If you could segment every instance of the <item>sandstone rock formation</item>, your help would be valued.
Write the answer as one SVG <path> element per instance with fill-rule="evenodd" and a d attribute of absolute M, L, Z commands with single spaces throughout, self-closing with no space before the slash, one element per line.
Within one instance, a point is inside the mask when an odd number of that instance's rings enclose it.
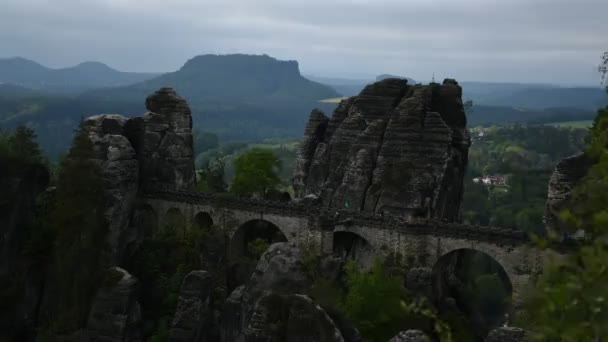
<path fill-rule="evenodd" d="M 284 340 L 279 336 L 285 336 L 286 341 L 344 341 L 342 329 L 352 338 L 348 342 L 360 341 L 360 336 L 354 327 L 343 324 L 337 324 L 329 314 L 306 295 L 312 285 L 303 263 L 303 255 L 300 249 L 287 243 L 277 243 L 272 245 L 262 256 L 251 279 L 245 285 L 234 290 L 225 303 L 222 319 L 222 341 L 251 341 L 259 342 Z"/>
<path fill-rule="evenodd" d="M 210 318 L 209 298 L 211 293 L 211 275 L 204 271 L 192 271 L 185 277 L 181 287 L 175 315 L 170 330 L 170 336 L 168 340 L 178 342 L 199 342 L 206 341 L 204 334 Z"/>
<path fill-rule="evenodd" d="M 268 294 L 277 294 L 281 295 L 298 294 L 304 293 L 310 287 L 310 281 L 306 275 L 302 261 L 303 255 L 299 248 L 292 246 L 287 243 L 277 243 L 270 246 L 268 250 L 261 257 L 251 278 L 247 283 L 243 293 L 242 299 L 243 317 L 246 321 L 250 319 L 257 300 Z"/>
<path fill-rule="evenodd" d="M 257 301 L 248 326 L 245 331 L 245 341 L 250 342 L 271 342 L 275 341 L 298 342 L 344 342 L 342 335 L 331 319 L 323 309 L 306 296 L 297 294 L 287 295 L 268 294 L 262 297 Z"/>
<path fill-rule="evenodd" d="M 129 139 L 137 151 L 140 162 L 140 168 L 142 185 L 171 190 L 192 190 L 195 184 L 194 160 L 191 112 L 184 98 L 178 96 L 172 88 L 162 88 L 146 99 L 146 105 L 148 112 L 144 116 L 131 119 L 127 126 Z"/>
<path fill-rule="evenodd" d="M 138 192 L 148 186 L 158 189 L 181 190 L 192 189 L 195 184 L 194 161 L 192 135 L 192 122 L 190 110 L 184 99 L 180 97 L 171 88 L 163 88 L 147 98 L 146 105 L 149 111 L 143 116 L 128 119 L 120 115 L 110 114 L 98 115 L 85 119 L 82 126 L 94 145 L 94 155 L 90 157 L 100 166 L 107 188 L 106 192 L 107 204 L 105 211 L 109 226 L 108 242 L 111 249 L 109 255 L 111 264 L 119 264 L 127 246 L 139 238 L 136 230 L 129 227 Z"/>
<path fill-rule="evenodd" d="M 570 157 L 565 158 L 558 163 L 554 170 L 549 182 L 547 200 L 544 218 L 545 224 L 547 231 L 557 234 L 559 236 L 563 236 L 567 230 L 564 224 L 558 217 L 560 211 L 566 207 L 567 203 L 570 198 L 572 189 L 587 173 L 593 162 L 583 153 L 581 153 Z"/>
<path fill-rule="evenodd" d="M 106 186 L 106 204 L 105 215 L 109 226 L 108 241 L 111 249 L 110 254 L 112 264 L 117 264 L 122 251 L 130 238 L 126 235 L 130 233 L 128 228 L 131 213 L 134 207 L 138 191 L 139 171 L 139 164 L 135 151 L 125 133 L 124 127 L 127 122 L 125 117 L 118 115 L 97 115 L 86 119 L 82 125 L 82 129 L 86 131 L 94 146 L 94 155 L 90 157 L 100 166 Z"/>
<path fill-rule="evenodd" d="M 245 289 L 245 285 L 241 285 L 234 290 L 226 300 L 222 312 L 222 320 L 220 333 L 222 342 L 235 341 L 235 342 L 242 341 L 243 337 L 242 333 L 244 324 L 243 316 L 242 301 L 243 293 Z"/>
<path fill-rule="evenodd" d="M 305 138 L 298 153 L 294 176 L 294 188 L 298 197 L 302 198 L 312 194 L 320 197 L 324 206 L 349 210 L 376 213 L 387 212 L 409 218 L 424 217 L 459 221 L 463 188 L 463 176 L 467 162 L 470 140 L 466 127 L 466 119 L 461 98 L 462 90 L 456 81 L 447 79 L 441 84 L 409 86 L 406 80 L 386 79 L 367 86 L 359 95 L 342 101 L 330 119 L 317 110 L 312 111 L 305 133 Z"/>
<path fill-rule="evenodd" d="M 137 279 L 121 268 L 113 267 L 108 272 L 106 279 L 107 284 L 102 284 L 95 296 L 89 315 L 85 331 L 88 340 L 92 342 L 128 342 L 141 341 L 141 309 L 139 303 L 137 302 L 139 287 Z"/>
<path fill-rule="evenodd" d="M 525 342 L 530 341 L 530 339 L 527 332 L 521 328 L 511 327 L 500 327 L 491 331 L 486 338 L 484 342 Z"/>
<path fill-rule="evenodd" d="M 401 332 L 390 340 L 388 341 L 391 342 L 429 342 L 430 338 L 423 332 L 419 330 L 406 330 L 408 331 L 403 331 Z"/>

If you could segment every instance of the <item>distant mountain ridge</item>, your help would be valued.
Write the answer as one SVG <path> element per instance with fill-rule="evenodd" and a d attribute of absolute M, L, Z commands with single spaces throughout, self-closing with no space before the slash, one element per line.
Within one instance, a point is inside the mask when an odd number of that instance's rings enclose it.
<path fill-rule="evenodd" d="M 178 70 L 129 86 L 110 89 L 95 90 L 85 93 L 86 97 L 111 98 L 123 98 L 139 99 L 162 87 L 174 87 L 180 95 L 185 97 L 189 102 L 214 101 L 225 99 L 237 99 L 246 100 L 250 103 L 260 103 L 266 101 L 273 101 L 282 103 L 297 102 L 315 102 L 324 98 L 340 96 L 337 92 L 330 87 L 304 78 L 300 73 L 297 61 L 282 61 L 266 55 L 247 55 L 243 54 L 217 55 L 208 54 L 197 56 L 189 60 Z"/>
<path fill-rule="evenodd" d="M 96 88 L 123 86 L 143 81 L 154 77 L 159 74 L 147 73 L 124 72 L 116 70 L 100 62 L 84 62 L 72 67 L 55 69 L 49 68 L 31 60 L 20 57 L 0 59 L 0 83 L 10 84 L 51 93 L 66 94 L 72 94 Z"/>
<path fill-rule="evenodd" d="M 195 129 L 215 132 L 223 140 L 259 140 L 267 138 L 300 137 L 311 109 L 318 107 L 330 112 L 336 105 L 319 103 L 322 99 L 340 96 L 337 92 L 328 86 L 308 80 L 301 75 L 297 61 L 281 61 L 266 55 L 238 55 L 201 55 L 188 60 L 179 70 L 161 75 L 130 85 L 109 88 L 92 89 L 72 98 L 62 97 L 52 101 L 25 99 L 16 103 L 9 101 L 10 109 L 3 113 L 0 95 L 0 126 L 10 127 L 20 123 L 26 123 L 35 128 L 44 147 L 55 156 L 67 147 L 74 129 L 82 117 L 105 113 L 119 113 L 127 116 L 139 115 L 145 111 L 145 98 L 162 87 L 172 87 L 189 102 Z M 84 66 L 96 68 L 101 66 L 90 64 Z"/>

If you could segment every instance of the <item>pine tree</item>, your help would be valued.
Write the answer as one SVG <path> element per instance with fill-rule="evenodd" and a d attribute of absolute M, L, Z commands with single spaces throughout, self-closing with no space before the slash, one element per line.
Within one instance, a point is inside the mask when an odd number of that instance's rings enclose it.
<path fill-rule="evenodd" d="M 19 125 L 15 130 L 11 137 L 9 139 L 10 148 L 15 155 L 20 158 L 32 162 L 40 162 L 42 158 L 42 154 L 38 145 L 36 142 L 36 134 L 32 129 L 22 125 Z"/>
<path fill-rule="evenodd" d="M 53 267 L 52 271 L 57 283 L 57 289 L 59 293 L 58 315 L 53 318 L 55 326 L 62 330 L 68 331 L 76 329 L 85 323 L 94 293 L 103 273 L 106 269 L 104 253 L 106 249 L 107 222 L 104 216 L 104 183 L 100 168 L 91 158 L 93 151 L 93 144 L 82 128 L 77 132 L 68 156 L 62 162 L 57 186 L 54 209 L 51 215 L 51 220 L 55 236 Z"/>

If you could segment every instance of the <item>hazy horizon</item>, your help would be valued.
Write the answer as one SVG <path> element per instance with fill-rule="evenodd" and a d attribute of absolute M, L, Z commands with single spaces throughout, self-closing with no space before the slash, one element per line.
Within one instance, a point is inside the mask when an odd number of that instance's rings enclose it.
<path fill-rule="evenodd" d="M 0 13 L 0 42 L 3 46 L 2 57 L 22 56 L 52 68 L 69 67 L 85 61 L 100 61 L 118 70 L 140 72 L 165 72 L 177 70 L 188 59 L 201 54 L 267 54 L 281 60 L 298 60 L 303 75 L 357 79 L 369 79 L 384 73 L 406 76 L 418 80 L 442 79 L 448 77 L 464 81 L 534 83 L 599 86 L 597 68 L 602 52 L 608 48 L 608 39 L 603 35 L 608 29 L 604 14 L 608 12 L 608 1 L 592 0 L 479 0 L 447 1 L 347 0 L 293 2 L 272 0 L 247 1 L 243 0 L 208 1 L 174 0 L 171 4 L 158 0 L 137 1 L 133 0 L 4 0 Z"/>
<path fill-rule="evenodd" d="M 584 87 L 601 88 L 600 82 L 588 83 L 558 83 L 515 81 L 488 81 L 484 80 L 456 79 L 461 83 L 483 83 L 510 84 L 508 83 L 517 84 L 546 85 L 568 87 Z M 362 76 L 341 76 L 314 74 L 303 72 L 300 64 L 300 72 L 303 77 L 324 79 L 341 80 L 348 82 L 359 82 L 363 83 L 375 80 L 377 76 L 391 73 L 386 73 L 380 72 L 374 75 Z M 101 63 L 117 71 L 124 72 L 139 72 L 137 71 L 119 69 L 103 61 L 97 60 L 89 60 L 67 65 L 54 66 L 48 65 L 37 60 L 23 56 L 0 56 L 0 60 L 5 60 L 15 58 L 22 58 L 39 64 L 45 67 L 56 70 L 68 68 L 87 63 Z M 177 71 L 181 66 L 174 70 L 160 71 L 144 71 L 141 73 L 162 74 Z M 435 81 L 440 82 L 445 78 L 451 78 L 450 76 L 440 77 L 435 74 Z M 431 79 L 416 79 L 415 82 L 427 83 L 431 82 Z M 411 77 L 408 75 L 404 75 L 390 74 L 402 77 Z"/>

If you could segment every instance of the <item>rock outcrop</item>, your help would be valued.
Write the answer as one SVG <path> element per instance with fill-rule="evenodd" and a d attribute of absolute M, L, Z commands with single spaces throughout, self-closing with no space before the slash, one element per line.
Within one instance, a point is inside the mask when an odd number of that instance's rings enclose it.
<path fill-rule="evenodd" d="M 460 219 L 464 172 L 467 162 L 470 140 L 466 127 L 466 119 L 461 98 L 462 90 L 456 81 L 447 79 L 441 84 L 409 86 L 406 80 L 386 79 L 367 86 L 359 95 L 342 101 L 329 120 L 323 113 L 316 110 L 312 111 L 305 133 L 305 138 L 298 153 L 294 176 L 294 188 L 299 199 L 313 194 L 320 198 L 324 206 L 349 210 L 376 213 L 387 212 L 409 218 L 422 217 L 456 221 Z"/>
<path fill-rule="evenodd" d="M 212 281 L 211 275 L 205 271 L 192 271 L 185 277 L 180 290 L 175 316 L 171 325 L 169 341 L 182 342 L 199 342 L 206 341 L 204 334 L 209 324 L 211 314 L 209 306 L 209 301 L 211 293 Z"/>
<path fill-rule="evenodd" d="M 391 342 L 429 342 L 430 338 L 423 332 L 419 330 L 406 330 L 408 331 L 403 331 L 401 332 L 390 340 L 388 341 Z"/>
<path fill-rule="evenodd" d="M 305 293 L 311 284 L 309 279 L 305 273 L 304 266 L 302 262 L 303 256 L 300 249 L 287 243 L 277 243 L 270 246 L 268 250 L 262 255 L 251 278 L 247 283 L 243 293 L 242 300 L 243 316 L 246 321 L 250 319 L 257 300 L 268 294 L 274 294 L 285 295 Z"/>
<path fill-rule="evenodd" d="M 129 222 L 135 203 L 138 191 L 139 173 L 139 162 L 135 151 L 125 133 L 124 127 L 128 119 L 120 115 L 97 115 L 84 120 L 82 127 L 87 133 L 94 146 L 94 155 L 90 157 L 100 166 L 106 187 L 105 193 L 106 201 L 105 215 L 109 226 L 108 240 L 110 249 L 111 264 L 117 264 L 128 241 L 132 239 L 129 235 Z"/>
<path fill-rule="evenodd" d="M 144 116 L 131 119 L 127 126 L 129 140 L 131 141 L 137 152 L 140 163 L 141 183 L 145 186 L 152 186 L 157 189 L 178 190 L 192 190 L 195 184 L 194 160 L 191 111 L 184 98 L 178 96 L 172 88 L 162 88 L 146 99 L 146 106 L 148 111 Z"/>
<path fill-rule="evenodd" d="M 560 211 L 566 208 L 567 203 L 571 196 L 571 192 L 575 185 L 587 174 L 593 162 L 583 153 L 581 153 L 570 157 L 562 159 L 555 168 L 549 182 L 547 200 L 544 218 L 546 228 L 548 232 L 554 233 L 558 236 L 563 236 L 567 233 L 567 229 L 563 222 L 558 217 Z"/>
<path fill-rule="evenodd" d="M 262 297 L 257 301 L 251 318 L 245 332 L 245 342 L 271 342 L 275 341 L 298 342 L 307 342 L 311 341 L 322 342 L 345 342 L 340 332 L 326 312 L 312 301 L 309 297 L 297 294 L 289 295 L 268 294 Z"/>
<path fill-rule="evenodd" d="M 222 341 L 236 341 L 259 342 L 284 340 L 289 341 L 344 341 L 342 330 L 347 330 L 348 335 L 354 337 L 346 341 L 361 341 L 357 330 L 346 324 L 337 324 L 324 309 L 317 305 L 307 295 L 312 284 L 303 264 L 303 255 L 300 249 L 287 243 L 275 243 L 262 256 L 251 279 L 245 285 L 234 290 L 225 303 L 222 318 Z"/>
<path fill-rule="evenodd" d="M 130 222 L 138 193 L 147 186 L 172 190 L 185 190 L 194 188 L 195 182 L 191 113 L 186 101 L 169 88 L 163 88 L 147 98 L 146 105 L 149 111 L 143 116 L 128 119 L 124 116 L 112 114 L 102 114 L 85 119 L 82 126 L 94 145 L 94 154 L 90 157 L 100 166 L 106 186 L 106 216 L 109 226 L 108 243 L 110 247 L 110 264 L 119 264 L 128 245 L 140 238 L 136 229 L 130 229 Z"/>
<path fill-rule="evenodd" d="M 486 338 L 484 342 L 526 342 L 530 341 L 530 339 L 527 332 L 521 328 L 511 327 L 500 327 L 491 331 Z"/>
<path fill-rule="evenodd" d="M 95 342 L 133 342 L 142 340 L 141 329 L 141 308 L 137 301 L 139 289 L 138 280 L 123 269 L 116 267 L 112 267 L 107 273 L 104 282 L 96 293 L 89 315 L 85 331 L 88 341 Z"/>

